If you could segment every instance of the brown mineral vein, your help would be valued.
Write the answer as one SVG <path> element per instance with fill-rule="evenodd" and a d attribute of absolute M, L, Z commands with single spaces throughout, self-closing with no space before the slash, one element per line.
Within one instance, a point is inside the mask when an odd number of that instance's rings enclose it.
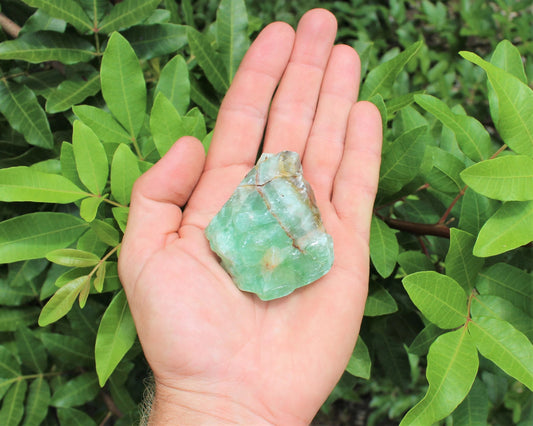
<path fill-rule="evenodd" d="M 272 211 L 271 206 L 264 194 L 262 188 L 267 182 L 262 185 L 256 184 L 255 187 L 258 193 L 264 202 L 267 209 L 272 215 L 289 238 L 291 239 L 293 247 L 294 247 L 302 253 L 304 252 L 298 245 L 294 237 L 290 233 L 284 226 L 281 221 L 279 217 Z M 256 174 L 256 182 L 258 178 L 258 174 Z"/>

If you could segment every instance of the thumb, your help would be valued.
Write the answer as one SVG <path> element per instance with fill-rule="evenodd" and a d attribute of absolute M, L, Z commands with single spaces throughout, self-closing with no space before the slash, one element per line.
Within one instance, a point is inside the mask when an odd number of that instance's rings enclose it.
<path fill-rule="evenodd" d="M 123 285 L 133 284 L 147 259 L 155 252 L 165 246 L 169 236 L 177 234 L 181 221 L 182 214 L 181 207 L 186 203 L 194 189 L 203 170 L 205 159 L 204 148 L 196 138 L 186 136 L 178 140 L 164 156 L 135 182 L 132 192 L 130 209 L 126 228 L 119 259 L 119 272 Z"/>

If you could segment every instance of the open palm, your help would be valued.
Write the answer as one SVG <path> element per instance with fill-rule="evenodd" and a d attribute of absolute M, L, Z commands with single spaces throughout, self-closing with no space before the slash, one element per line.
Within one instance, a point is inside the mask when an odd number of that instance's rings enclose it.
<path fill-rule="evenodd" d="M 333 46 L 336 30 L 335 18 L 326 10 L 312 10 L 303 16 L 295 33 L 287 24 L 275 23 L 265 28 L 250 47 L 221 106 L 207 160 L 200 142 L 188 137 L 180 139 L 162 159 L 135 183 L 130 213 L 119 262 L 119 270 L 142 345 L 156 381 L 156 397 L 152 420 L 154 424 L 187 423 L 236 421 L 249 424 L 268 423 L 283 424 L 308 423 L 338 381 L 354 347 L 364 309 L 368 282 L 368 244 L 370 219 L 377 183 L 381 142 L 381 123 L 378 111 L 368 102 L 356 102 L 360 68 L 356 52 L 346 45 Z M 301 155 L 305 177 L 313 187 L 326 229 L 333 237 L 336 259 L 330 272 L 316 282 L 278 300 L 263 302 L 252 294 L 239 291 L 210 249 L 203 231 L 254 163 L 264 135 L 263 152 L 296 151 Z"/>

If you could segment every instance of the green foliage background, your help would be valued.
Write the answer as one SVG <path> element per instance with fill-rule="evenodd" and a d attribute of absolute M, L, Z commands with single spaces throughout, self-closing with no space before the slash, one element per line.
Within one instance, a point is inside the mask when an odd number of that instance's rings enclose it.
<path fill-rule="evenodd" d="M 339 410 L 355 407 L 365 424 L 409 424 L 500 425 L 533 424 L 533 278 L 532 274 L 533 202 L 533 10 L 529 1 L 506 0 L 490 1 L 341 1 L 129 0 L 114 3 L 106 0 L 3 0 L 0 9 L 0 222 L 0 423 L 10 425 L 132 424 L 136 422 L 147 370 L 115 265 L 126 220 L 133 182 L 165 153 L 179 136 L 191 134 L 201 139 L 207 151 L 219 104 L 249 43 L 264 25 L 278 19 L 294 24 L 305 11 L 317 5 L 332 10 L 339 22 L 338 41 L 356 47 L 363 66 L 361 98 L 373 101 L 382 113 L 385 137 L 379 190 L 372 222 L 370 291 L 360 338 L 346 372 L 315 421 L 340 424 Z"/>

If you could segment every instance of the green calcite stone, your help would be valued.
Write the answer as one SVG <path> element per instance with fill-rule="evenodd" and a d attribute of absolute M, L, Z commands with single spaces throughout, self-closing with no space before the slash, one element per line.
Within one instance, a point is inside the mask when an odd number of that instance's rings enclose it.
<path fill-rule="evenodd" d="M 284 151 L 277 154 L 264 154 L 239 185 L 231 197 L 209 224 L 205 232 L 213 251 L 220 257 L 222 266 L 231 276 L 240 290 L 256 293 L 262 300 L 271 300 L 290 294 L 296 289 L 317 280 L 330 270 L 334 258 L 332 237 L 325 232 L 311 187 L 303 178 L 301 164 L 297 152 Z"/>

